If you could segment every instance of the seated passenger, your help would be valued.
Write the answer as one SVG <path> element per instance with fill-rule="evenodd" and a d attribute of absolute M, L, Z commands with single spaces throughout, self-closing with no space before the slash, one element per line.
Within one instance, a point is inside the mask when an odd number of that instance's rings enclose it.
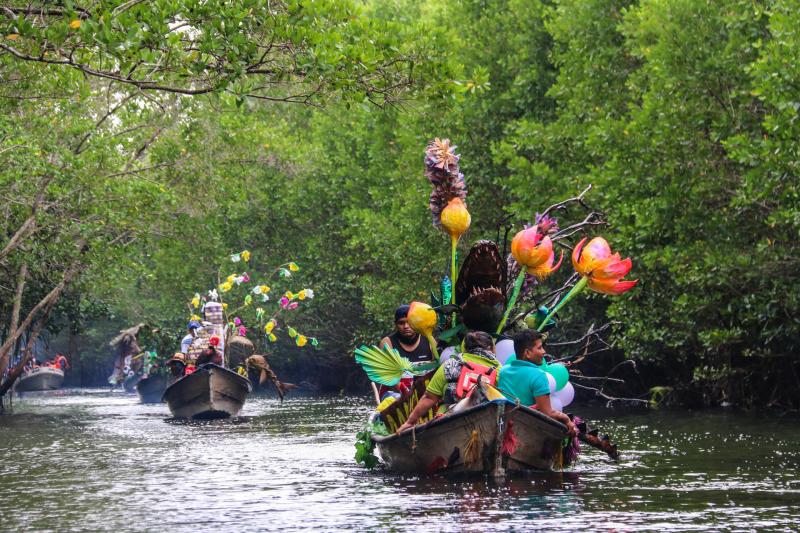
<path fill-rule="evenodd" d="M 382 347 L 389 347 L 397 349 L 400 355 L 413 363 L 434 361 L 434 357 L 428 339 L 414 331 L 408 322 L 407 317 L 410 305 L 400 305 L 395 312 L 395 331 L 382 339 L 379 344 Z M 389 393 L 394 393 L 394 396 L 407 392 L 413 384 L 413 377 L 404 377 L 395 387 L 379 386 L 379 396 L 382 401 Z"/>
<path fill-rule="evenodd" d="M 513 401 L 518 401 L 523 405 L 535 408 L 542 413 L 565 424 L 571 436 L 577 435 L 576 427 L 566 414 L 551 408 L 549 383 L 544 371 L 539 368 L 542 363 L 545 353 L 541 332 L 534 330 L 525 330 L 514 335 L 514 347 L 516 359 L 509 362 L 500 369 L 497 386 L 506 397 Z"/>
<path fill-rule="evenodd" d="M 187 334 L 182 338 L 181 343 L 181 352 L 185 354 L 187 353 L 194 340 L 197 336 L 197 330 L 201 328 L 201 325 L 196 321 L 193 320 L 188 323 L 187 328 Z"/>
<path fill-rule="evenodd" d="M 420 418 L 431 409 L 437 407 L 441 401 L 446 405 L 458 402 L 471 393 L 479 375 L 486 375 L 490 383 L 494 382 L 496 370 L 500 365 L 495 356 L 493 339 L 488 333 L 479 331 L 468 332 L 465 337 L 464 344 L 465 354 L 454 354 L 438 368 L 428 384 L 426 392 L 420 400 L 406 421 L 397 430 L 398 434 L 414 426 Z"/>
<path fill-rule="evenodd" d="M 203 350 L 197 358 L 196 362 L 196 366 L 201 366 L 201 365 L 209 363 L 221 366 L 223 365 L 223 361 L 222 354 L 216 350 L 213 346 L 209 346 L 209 347 Z"/>
<path fill-rule="evenodd" d="M 397 349 L 401 356 L 406 358 L 413 363 L 433 361 L 434 357 L 429 343 L 427 339 L 413 330 L 410 325 L 407 318 L 410 306 L 408 305 L 400 305 L 395 312 L 395 331 L 391 334 L 381 339 L 380 344 L 381 348 L 387 346 Z"/>
<path fill-rule="evenodd" d="M 172 377 L 177 378 L 183 377 L 185 373 L 187 365 L 186 364 L 186 355 L 180 352 L 173 355 L 166 363 L 166 365 L 169 369 Z"/>
<path fill-rule="evenodd" d="M 61 352 L 57 352 L 54 358 L 53 363 L 53 367 L 58 369 L 64 371 L 69 368 L 69 364 L 67 359 Z"/>

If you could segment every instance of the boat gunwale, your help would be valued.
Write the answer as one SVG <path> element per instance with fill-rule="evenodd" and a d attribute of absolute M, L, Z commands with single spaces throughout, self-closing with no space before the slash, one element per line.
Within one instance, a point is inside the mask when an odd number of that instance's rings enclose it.
<path fill-rule="evenodd" d="M 509 416 L 514 411 L 519 410 L 538 419 L 540 421 L 551 425 L 567 434 L 567 427 L 562 423 L 538 411 L 511 401 L 507 399 L 486 401 L 468 408 L 460 412 L 437 418 L 420 425 L 414 426 L 413 433 L 417 435 L 427 430 L 440 426 L 494 405 L 504 404 L 513 408 L 512 410 L 508 410 L 503 414 L 504 418 Z M 382 445 L 389 444 L 394 441 L 412 435 L 411 431 L 407 430 L 400 434 L 393 433 L 389 435 L 371 435 L 371 439 L 377 444 Z"/>
<path fill-rule="evenodd" d="M 166 402 L 167 393 L 178 384 L 190 377 L 201 372 L 206 375 L 209 380 L 213 370 L 220 370 L 242 379 L 246 382 L 248 393 L 252 392 L 252 384 L 249 379 L 229 369 L 212 363 L 207 363 L 200 366 L 191 374 L 185 375 L 179 379 L 167 386 L 162 396 L 162 402 Z"/>

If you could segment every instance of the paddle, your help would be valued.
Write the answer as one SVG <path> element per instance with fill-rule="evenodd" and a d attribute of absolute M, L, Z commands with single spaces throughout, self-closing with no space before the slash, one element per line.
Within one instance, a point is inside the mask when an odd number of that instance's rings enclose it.
<path fill-rule="evenodd" d="M 598 436 L 599 432 L 597 428 L 590 429 L 585 421 L 571 414 L 567 415 L 574 421 L 579 432 L 577 436 L 580 441 L 585 443 L 592 447 L 606 453 L 613 461 L 618 461 L 620 456 L 616 444 L 612 444 L 608 435 Z"/>

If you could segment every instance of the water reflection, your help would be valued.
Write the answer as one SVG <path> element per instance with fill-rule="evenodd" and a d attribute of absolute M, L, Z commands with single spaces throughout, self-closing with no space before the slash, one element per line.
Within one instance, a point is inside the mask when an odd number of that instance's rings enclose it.
<path fill-rule="evenodd" d="M 261 398 L 248 401 L 240 417 L 232 420 L 190 422 L 171 419 L 165 405 L 139 405 L 135 396 L 98 390 L 46 393 L 15 400 L 14 415 L 0 417 L 0 512 L 3 530 L 235 531 L 320 529 L 474 531 L 609 529 L 627 531 L 666 529 L 671 531 L 759 529 L 794 530 L 800 516 L 800 426 L 794 421 L 750 417 L 732 413 L 655 412 L 650 414 L 582 410 L 584 415 L 613 436 L 623 450 L 623 460 L 615 465 L 599 453 L 587 452 L 571 472 L 545 473 L 500 482 L 400 476 L 378 469 L 369 472 L 353 463 L 353 438 L 370 408 L 367 398 L 295 397 L 283 402 Z"/>

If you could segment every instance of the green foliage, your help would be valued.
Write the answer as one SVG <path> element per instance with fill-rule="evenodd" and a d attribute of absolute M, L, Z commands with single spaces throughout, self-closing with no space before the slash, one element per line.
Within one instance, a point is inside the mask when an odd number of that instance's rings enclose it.
<path fill-rule="evenodd" d="M 356 447 L 355 459 L 358 464 L 363 464 L 364 467 L 371 469 L 378 465 L 379 461 L 378 457 L 374 453 L 376 444 L 371 438 L 373 434 L 380 435 L 388 435 L 388 431 L 386 427 L 382 422 L 378 421 L 369 425 L 356 434 L 355 449 Z"/>
<path fill-rule="evenodd" d="M 673 385 L 672 399 L 795 407 L 800 345 L 799 179 L 800 13 L 792 0 L 698 2 L 690 0 L 489 0 L 365 2 L 209 2 L 161 0 L 143 3 L 115 1 L 59 6 L 10 3 L 15 15 L 0 14 L 0 188 L 6 199 L 1 229 L 7 241 L 31 213 L 39 190 L 47 192 L 36 237 L 1 262 L 6 279 L 14 279 L 23 261 L 32 266 L 24 306 L 28 310 L 78 255 L 76 239 L 88 239 L 82 274 L 55 314 L 51 327 L 95 335 L 143 320 L 177 333 L 184 321 L 186 295 L 217 283 L 216 258 L 246 248 L 259 257 L 292 258 L 302 265 L 316 293 L 314 313 L 298 309 L 300 318 L 328 349 L 305 359 L 280 342 L 282 361 L 342 381 L 353 366 L 345 355 L 362 342 L 371 344 L 391 327 L 391 312 L 398 303 L 426 299 L 448 270 L 448 239 L 430 225 L 422 157 L 428 138 L 447 136 L 458 146 L 474 223 L 462 244 L 495 236 L 505 214 L 517 225 L 547 206 L 594 185 L 590 201 L 604 210 L 611 228 L 603 231 L 614 249 L 632 257 L 638 289 L 614 300 L 591 296 L 560 313 L 562 331 L 607 318 L 619 320 L 615 343 L 626 356 L 647 363 L 646 385 Z M 8 317 L 14 283 L 3 285 L 2 314 Z M 328 107 L 275 106 L 275 100 L 324 104 Z"/>

